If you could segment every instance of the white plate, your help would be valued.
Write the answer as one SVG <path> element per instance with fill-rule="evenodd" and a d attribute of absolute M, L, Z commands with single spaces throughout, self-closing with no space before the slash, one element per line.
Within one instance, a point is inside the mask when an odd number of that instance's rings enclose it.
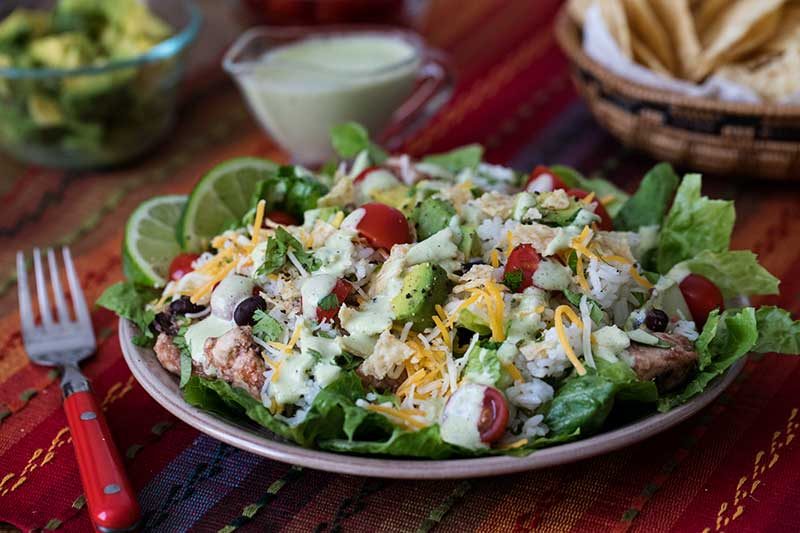
<path fill-rule="evenodd" d="M 391 459 L 341 454 L 300 447 L 277 436 L 254 423 L 245 425 L 234 423 L 189 405 L 183 400 L 179 390 L 177 377 L 163 369 L 152 350 L 134 345 L 131 340 L 138 332 L 131 322 L 121 319 L 119 325 L 120 342 L 124 356 L 134 376 L 146 391 L 162 406 L 178 418 L 200 431 L 235 447 L 272 459 L 305 467 L 346 474 L 403 479 L 443 479 L 466 478 L 504 474 L 537 469 L 564 464 L 614 451 L 649 438 L 682 422 L 708 405 L 728 387 L 744 366 L 744 358 L 731 367 L 727 373 L 715 382 L 703 393 L 685 404 L 666 413 L 650 415 L 631 424 L 575 442 L 538 450 L 525 457 L 494 456 L 482 458 L 439 460 Z"/>

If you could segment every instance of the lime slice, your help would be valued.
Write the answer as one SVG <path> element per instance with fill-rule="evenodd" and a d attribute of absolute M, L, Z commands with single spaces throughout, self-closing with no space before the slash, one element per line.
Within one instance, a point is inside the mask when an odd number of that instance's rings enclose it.
<path fill-rule="evenodd" d="M 187 202 L 187 197 L 183 195 L 158 196 L 142 203 L 131 215 L 126 225 L 123 247 L 123 268 L 127 278 L 135 282 L 155 287 L 163 287 L 166 283 L 170 262 L 181 250 L 176 238 L 175 230 Z"/>
<path fill-rule="evenodd" d="M 239 222 L 250 208 L 253 193 L 258 182 L 274 174 L 278 168 L 277 164 L 264 159 L 248 157 L 242 157 L 229 160 L 213 168 L 197 183 L 191 194 L 178 226 L 178 240 L 185 251 L 200 252 L 207 248 L 210 239 L 221 233 L 235 223 Z"/>

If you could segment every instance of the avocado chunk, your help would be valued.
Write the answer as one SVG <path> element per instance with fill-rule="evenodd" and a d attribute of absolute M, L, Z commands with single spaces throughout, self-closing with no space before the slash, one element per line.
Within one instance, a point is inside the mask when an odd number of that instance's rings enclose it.
<path fill-rule="evenodd" d="M 0 45 L 5 46 L 22 45 L 23 41 L 43 35 L 49 30 L 51 17 L 47 11 L 18 8 L 0 22 Z"/>
<path fill-rule="evenodd" d="M 31 58 L 41 66 L 62 69 L 73 69 L 89 64 L 97 54 L 90 40 L 83 34 L 74 32 L 41 37 L 32 41 L 29 49 Z"/>
<path fill-rule="evenodd" d="M 571 199 L 569 207 L 564 209 L 552 210 L 544 210 L 540 209 L 542 216 L 541 223 L 550 226 L 561 227 L 570 225 L 575 219 L 582 206 L 579 202 Z"/>
<path fill-rule="evenodd" d="M 464 254 L 466 258 L 477 257 L 482 255 L 482 247 L 481 242 L 477 234 L 475 227 L 470 225 L 463 225 L 461 229 L 462 236 L 458 246 L 460 251 Z"/>
<path fill-rule="evenodd" d="M 418 240 L 424 240 L 448 226 L 452 218 L 456 213 L 455 209 L 451 204 L 444 200 L 439 198 L 429 197 L 421 202 L 416 211 L 416 224 Z"/>
<path fill-rule="evenodd" d="M 445 270 L 438 265 L 430 263 L 421 263 L 410 268 L 404 277 L 402 289 L 392 300 L 392 307 L 395 314 L 395 320 L 400 323 L 412 322 L 414 329 L 418 331 L 434 325 L 432 318 L 436 312 L 435 306 L 443 304 L 449 292 L 448 278 Z"/>
<path fill-rule="evenodd" d="M 491 330 L 487 322 L 480 316 L 467 309 L 462 309 L 459 314 L 456 320 L 456 325 L 462 327 L 479 334 L 480 335 L 487 335 L 491 334 Z"/>
<path fill-rule="evenodd" d="M 409 193 L 410 190 L 408 186 L 401 185 L 385 189 L 381 189 L 375 190 L 370 193 L 373 200 L 376 202 L 385 204 L 400 210 L 407 214 L 408 207 L 411 201 Z"/>

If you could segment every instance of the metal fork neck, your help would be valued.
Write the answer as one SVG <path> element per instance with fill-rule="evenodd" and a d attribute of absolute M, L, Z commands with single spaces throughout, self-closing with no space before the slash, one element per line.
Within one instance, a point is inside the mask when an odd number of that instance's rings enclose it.
<path fill-rule="evenodd" d="M 64 399 L 77 392 L 88 391 L 90 390 L 90 384 L 88 380 L 81 372 L 77 364 L 68 364 L 63 366 L 63 375 L 61 381 L 61 386 Z"/>

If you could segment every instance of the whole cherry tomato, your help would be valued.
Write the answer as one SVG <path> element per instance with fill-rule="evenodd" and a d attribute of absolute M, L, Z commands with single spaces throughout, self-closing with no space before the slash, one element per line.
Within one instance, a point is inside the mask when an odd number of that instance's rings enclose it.
<path fill-rule="evenodd" d="M 403 213 L 397 209 L 381 203 L 368 203 L 361 206 L 364 211 L 364 215 L 356 226 L 357 231 L 374 247 L 390 250 L 393 245 L 411 242 L 411 234 L 408 221 Z"/>
<path fill-rule="evenodd" d="M 501 438 L 505 432 L 506 426 L 508 422 L 509 414 L 508 406 L 504 397 L 497 389 L 490 387 L 486 387 L 480 416 L 478 423 L 478 428 L 480 435 L 481 441 L 488 444 L 495 442 Z"/>
<path fill-rule="evenodd" d="M 601 219 L 598 225 L 599 229 L 606 231 L 613 231 L 613 222 L 611 217 L 599 199 L 595 199 L 596 207 L 594 213 L 600 217 Z M 567 194 L 578 199 L 583 199 L 590 194 L 584 190 L 576 188 L 571 188 L 567 190 Z"/>
<path fill-rule="evenodd" d="M 181 253 L 174 258 L 170 264 L 169 269 L 169 279 L 175 281 L 180 279 L 193 270 L 192 264 L 199 256 L 198 254 L 188 253 Z"/>
<path fill-rule="evenodd" d="M 352 291 L 352 285 L 348 282 L 342 279 L 338 279 L 330 295 L 334 295 L 338 303 L 335 305 L 329 304 L 324 308 L 317 304 L 316 313 L 317 322 L 329 321 L 333 322 L 336 318 L 339 310 L 341 306 Z"/>
<path fill-rule="evenodd" d="M 520 244 L 513 249 L 508 258 L 505 265 L 503 278 L 505 283 L 514 292 L 520 292 L 533 285 L 533 275 L 538 268 L 541 257 L 531 244 Z"/>
<path fill-rule="evenodd" d="M 718 287 L 712 282 L 705 277 L 697 274 L 689 274 L 680 282 L 679 287 L 682 294 L 692 316 L 698 328 L 702 328 L 706 322 L 709 315 L 716 308 L 722 309 L 723 305 L 723 297 Z"/>
<path fill-rule="evenodd" d="M 528 178 L 525 187 L 526 192 L 550 192 L 557 189 L 567 189 L 566 184 L 554 173 L 548 167 L 540 165 L 535 168 Z"/>

